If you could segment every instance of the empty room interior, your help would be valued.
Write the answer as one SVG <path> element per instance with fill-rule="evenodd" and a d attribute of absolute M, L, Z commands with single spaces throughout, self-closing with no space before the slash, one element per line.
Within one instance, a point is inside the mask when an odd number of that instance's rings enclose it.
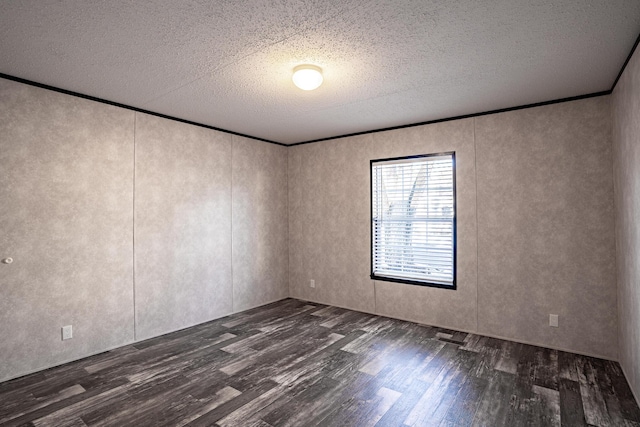
<path fill-rule="evenodd" d="M 0 2 L 0 420 L 2 426 L 560 426 L 640 426 L 640 48 L 640 3 L 636 0 L 382 0 L 130 1 L 10 0 Z"/>

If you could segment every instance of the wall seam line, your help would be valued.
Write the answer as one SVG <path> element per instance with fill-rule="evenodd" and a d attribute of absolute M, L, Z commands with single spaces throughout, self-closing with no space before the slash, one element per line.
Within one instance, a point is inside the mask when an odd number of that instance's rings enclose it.
<path fill-rule="evenodd" d="M 478 289 L 479 287 L 479 235 L 478 212 L 478 184 L 477 161 L 477 152 L 476 129 L 476 119 L 474 116 L 473 121 L 473 135 L 474 157 L 474 166 L 475 188 L 475 208 L 476 230 L 476 325 L 475 329 L 477 333 L 479 330 L 479 303 L 478 299 L 479 293 Z"/>
<path fill-rule="evenodd" d="M 287 187 L 286 185 L 287 193 L 287 231 L 287 297 L 291 298 L 292 295 L 290 283 L 291 282 L 290 263 L 290 218 L 291 214 L 290 209 L 289 179 L 289 151 L 285 149 L 286 161 L 286 179 Z"/>
<path fill-rule="evenodd" d="M 614 130 L 616 120 L 614 98 L 615 84 L 612 93 L 609 97 L 609 104 L 610 136 L 612 184 L 613 212 L 613 227 L 614 249 L 613 254 L 614 266 L 615 297 L 616 301 L 615 305 L 616 311 L 616 360 L 621 362 L 621 339 L 622 335 L 620 327 L 621 327 L 620 291 L 620 281 L 618 265 L 619 256 L 618 249 L 618 218 L 617 193 L 618 191 L 616 183 L 616 148 Z M 622 76 L 622 73 L 616 81 L 616 84 Z"/>
<path fill-rule="evenodd" d="M 309 250 L 306 244 L 309 234 L 305 228 L 301 226 L 298 226 L 302 236 L 300 240 L 302 248 L 302 254 L 299 258 L 302 274 L 307 277 L 302 283 L 297 284 L 300 288 L 299 296 L 312 295 L 317 298 L 318 291 L 312 291 L 307 287 L 312 276 L 308 269 L 308 263 L 307 259 Z M 303 189 L 300 193 L 300 199 L 301 213 L 298 219 L 306 217 L 304 215 L 307 209 L 307 199 L 305 196 L 308 192 L 303 190 L 308 186 L 305 164 L 305 158 L 307 157 L 300 153 L 299 158 L 299 182 L 303 182 L 297 186 Z M 311 151 L 308 149 L 304 149 L 304 151 Z"/>
<path fill-rule="evenodd" d="M 136 304 L 136 265 L 135 248 L 136 250 L 135 241 L 135 227 L 136 211 L 135 207 L 136 185 L 136 138 L 137 116 L 137 112 L 134 112 L 133 144 L 133 169 L 132 198 L 132 210 L 133 214 L 132 221 L 132 255 L 133 263 L 132 270 L 133 300 L 133 327 L 134 341 L 137 341 L 137 327 Z"/>

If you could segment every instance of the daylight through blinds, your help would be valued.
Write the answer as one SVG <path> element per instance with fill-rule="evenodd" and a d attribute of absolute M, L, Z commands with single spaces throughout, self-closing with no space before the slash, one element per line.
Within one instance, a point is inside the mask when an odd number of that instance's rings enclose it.
<path fill-rule="evenodd" d="M 454 285 L 454 239 L 455 213 L 454 158 L 453 154 L 440 155 L 372 162 L 372 274 L 377 276 L 418 281 L 443 285 Z"/>

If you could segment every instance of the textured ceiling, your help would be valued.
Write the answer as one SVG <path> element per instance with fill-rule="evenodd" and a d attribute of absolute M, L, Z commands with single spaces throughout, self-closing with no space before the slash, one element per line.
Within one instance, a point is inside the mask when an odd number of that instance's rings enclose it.
<path fill-rule="evenodd" d="M 640 32 L 640 0 L 339 0 L 272 0 L 252 1 L 222 0 L 138 0 L 134 1 L 4 0 L 0 2 L 0 72 L 60 88 L 228 130 L 287 144 L 552 100 L 609 90 Z M 304 62 L 322 66 L 325 80 L 320 88 L 309 93 L 296 88 L 291 81 L 292 68 Z"/>

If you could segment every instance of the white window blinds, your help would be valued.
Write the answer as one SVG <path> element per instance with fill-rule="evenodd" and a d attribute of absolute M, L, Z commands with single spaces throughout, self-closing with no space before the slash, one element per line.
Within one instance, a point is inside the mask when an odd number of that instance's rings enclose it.
<path fill-rule="evenodd" d="M 371 161 L 372 209 L 372 278 L 384 278 L 450 287 L 455 287 L 455 153 L 442 154 L 407 158 L 375 161 Z"/>

